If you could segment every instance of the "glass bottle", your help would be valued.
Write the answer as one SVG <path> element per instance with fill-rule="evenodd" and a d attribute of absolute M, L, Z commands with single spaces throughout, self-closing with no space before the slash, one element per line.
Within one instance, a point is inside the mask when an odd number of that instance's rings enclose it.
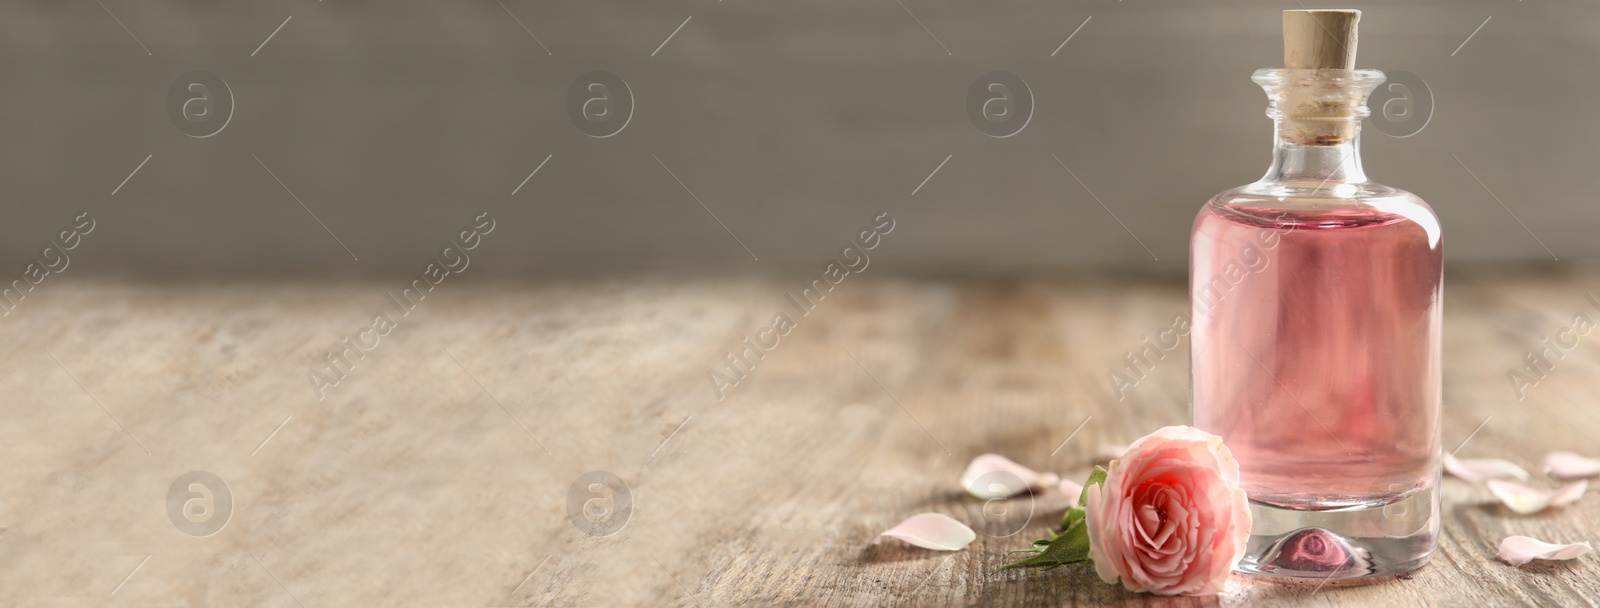
<path fill-rule="evenodd" d="M 1385 77 L 1377 70 L 1262 69 L 1252 78 L 1266 89 L 1276 127 L 1273 164 L 1260 181 L 1218 194 L 1201 209 L 1193 226 L 1191 244 L 1191 379 L 1195 426 L 1223 437 L 1239 462 L 1255 523 L 1239 570 L 1255 574 L 1336 580 L 1394 575 L 1421 567 L 1433 552 L 1439 528 L 1442 249 L 1439 221 L 1428 205 L 1414 194 L 1368 181 L 1359 156 L 1359 131 L 1368 95 Z"/>

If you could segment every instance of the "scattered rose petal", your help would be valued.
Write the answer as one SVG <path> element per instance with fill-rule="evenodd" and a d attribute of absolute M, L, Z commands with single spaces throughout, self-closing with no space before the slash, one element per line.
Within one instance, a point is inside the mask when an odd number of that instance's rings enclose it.
<path fill-rule="evenodd" d="M 1577 501 L 1587 489 L 1587 481 L 1580 481 L 1569 484 L 1555 490 L 1539 490 L 1525 487 L 1518 484 L 1500 480 L 1489 480 L 1487 484 L 1491 492 L 1504 504 L 1514 512 L 1524 515 L 1535 513 L 1552 506 L 1559 507 Z"/>
<path fill-rule="evenodd" d="M 1059 489 L 1071 502 L 1075 504 L 1081 495 L 1083 490 L 1083 485 L 1070 480 L 1064 479 L 1059 482 Z"/>
<path fill-rule="evenodd" d="M 1555 560 L 1568 560 L 1589 553 L 1594 549 L 1588 542 L 1568 544 L 1551 544 L 1527 536 L 1509 536 L 1501 543 L 1498 554 L 1501 559 L 1514 566 L 1520 566 L 1534 559 Z"/>
<path fill-rule="evenodd" d="M 1023 493 L 1031 488 L 1042 489 L 1056 485 L 1061 480 L 1055 473 L 1040 473 L 995 454 L 984 454 L 975 458 L 969 465 L 961 477 L 960 484 L 972 495 L 983 499 L 1005 498 Z"/>
<path fill-rule="evenodd" d="M 962 549 L 976 538 L 974 531 L 967 526 L 945 515 L 936 513 L 921 513 L 910 517 L 894 527 L 880 534 L 874 544 L 881 542 L 884 536 L 896 538 L 919 547 L 936 550 L 953 551 Z"/>
<path fill-rule="evenodd" d="M 1097 457 L 1103 460 L 1112 460 L 1122 457 L 1128 450 L 1130 446 L 1125 444 L 1102 443 L 1098 446 Z"/>
<path fill-rule="evenodd" d="M 1544 459 L 1545 471 L 1555 477 L 1565 479 L 1589 478 L 1600 474 L 1600 459 L 1587 458 L 1571 452 L 1553 452 L 1546 455 Z"/>
<path fill-rule="evenodd" d="M 1444 469 L 1456 477 L 1473 482 L 1481 482 L 1493 479 L 1515 478 L 1521 480 L 1529 480 L 1529 474 L 1521 467 L 1513 463 L 1499 459 L 1459 459 L 1448 453 L 1443 456 Z"/>
<path fill-rule="evenodd" d="M 1062 480 L 1056 473 L 1041 473 L 1040 476 L 1033 486 L 1036 489 L 1043 490 L 1055 486 Z"/>

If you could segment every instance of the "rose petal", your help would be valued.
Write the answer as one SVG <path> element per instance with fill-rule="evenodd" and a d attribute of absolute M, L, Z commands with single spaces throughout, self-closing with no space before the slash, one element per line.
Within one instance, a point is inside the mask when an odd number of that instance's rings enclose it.
<path fill-rule="evenodd" d="M 1521 467 L 1513 463 L 1499 459 L 1459 459 L 1448 453 L 1443 456 L 1444 470 L 1459 478 L 1474 482 L 1481 482 L 1492 479 L 1515 478 L 1521 480 L 1529 480 L 1529 474 Z"/>
<path fill-rule="evenodd" d="M 1073 481 L 1066 479 L 1062 479 L 1059 483 L 1059 490 L 1074 504 L 1076 504 L 1083 491 L 1083 486 Z"/>
<path fill-rule="evenodd" d="M 975 497 L 989 499 L 1010 497 L 1027 491 L 1031 488 L 1043 489 L 1056 485 L 1060 479 L 1055 473 L 1040 473 L 995 454 L 984 454 L 977 457 L 971 462 L 962 475 L 960 481 L 962 487 Z"/>
<path fill-rule="evenodd" d="M 1501 543 L 1498 554 L 1501 559 L 1514 566 L 1520 566 L 1534 559 L 1555 560 L 1568 560 L 1589 553 L 1594 549 L 1588 542 L 1568 544 L 1551 544 L 1527 536 L 1509 536 Z"/>
<path fill-rule="evenodd" d="M 1587 488 L 1587 481 L 1579 481 L 1554 490 L 1539 490 L 1500 480 L 1489 480 L 1487 484 L 1491 492 L 1504 504 L 1514 512 L 1524 515 L 1535 513 L 1553 506 L 1557 507 L 1572 503 L 1581 498 Z"/>
<path fill-rule="evenodd" d="M 1056 473 L 1041 473 L 1038 478 L 1032 486 L 1034 489 L 1041 490 L 1057 486 L 1062 480 Z"/>
<path fill-rule="evenodd" d="M 1125 444 L 1102 443 L 1098 446 L 1096 455 L 1098 459 L 1107 460 L 1111 460 L 1119 458 L 1128 452 L 1130 446 Z"/>
<path fill-rule="evenodd" d="M 1600 475 L 1600 459 L 1587 458 L 1571 452 L 1553 452 L 1546 455 L 1543 462 L 1545 471 L 1555 477 L 1565 479 L 1587 478 Z"/>
<path fill-rule="evenodd" d="M 875 544 L 881 542 L 884 536 L 896 538 L 919 547 L 936 550 L 953 551 L 962 549 L 976 538 L 975 532 L 967 526 L 945 515 L 936 513 L 921 513 L 910 517 L 894 527 L 880 534 L 875 540 Z"/>

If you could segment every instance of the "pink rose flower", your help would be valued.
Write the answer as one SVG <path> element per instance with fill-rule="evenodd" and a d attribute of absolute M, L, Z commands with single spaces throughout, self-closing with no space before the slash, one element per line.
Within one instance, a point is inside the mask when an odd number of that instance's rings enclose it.
<path fill-rule="evenodd" d="M 1110 462 L 1104 486 L 1090 485 L 1087 496 L 1087 525 L 1092 561 L 1101 580 L 1114 584 L 1119 578 L 1128 590 L 1169 595 L 1209 595 L 1219 593 L 1233 566 L 1242 558 L 1252 524 L 1246 494 L 1239 486 L 1239 467 L 1220 437 L 1186 426 L 1168 426 L 1135 441 L 1121 458 Z"/>

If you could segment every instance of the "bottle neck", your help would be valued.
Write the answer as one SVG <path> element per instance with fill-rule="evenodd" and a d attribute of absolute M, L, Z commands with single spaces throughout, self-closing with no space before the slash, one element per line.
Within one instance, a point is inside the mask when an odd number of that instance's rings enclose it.
<path fill-rule="evenodd" d="M 1285 120 L 1278 119 L 1275 130 L 1273 162 L 1261 182 L 1313 182 L 1319 185 L 1337 183 L 1361 183 L 1367 180 L 1361 164 L 1359 145 L 1359 122 L 1351 126 L 1355 134 L 1339 143 L 1319 144 L 1308 144 L 1286 134 Z"/>
<path fill-rule="evenodd" d="M 1273 162 L 1262 183 L 1286 183 L 1295 188 L 1321 189 L 1325 186 L 1367 182 L 1359 154 L 1359 133 L 1362 119 L 1369 115 L 1366 98 L 1384 78 L 1381 72 L 1372 70 L 1302 69 L 1263 69 L 1256 72 L 1251 78 L 1264 88 L 1269 100 L 1267 115 L 1275 121 Z"/>

